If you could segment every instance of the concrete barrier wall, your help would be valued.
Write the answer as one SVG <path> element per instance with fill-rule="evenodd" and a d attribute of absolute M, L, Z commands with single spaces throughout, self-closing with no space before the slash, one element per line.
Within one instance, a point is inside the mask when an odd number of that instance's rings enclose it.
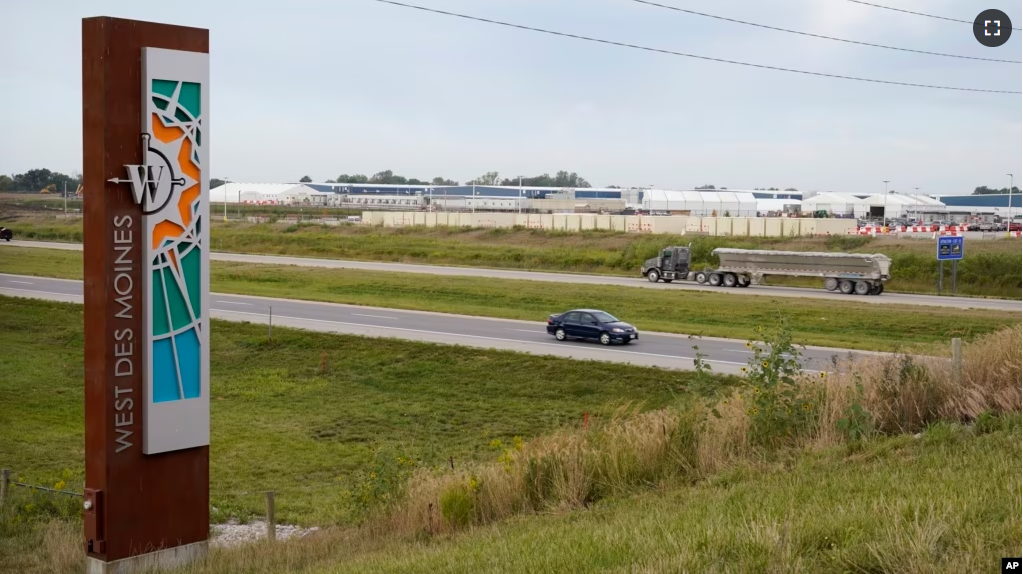
<path fill-rule="evenodd" d="M 789 237 L 800 236 L 800 220 L 785 218 L 781 219 L 782 227 L 781 232 L 782 236 Z"/>
<path fill-rule="evenodd" d="M 381 212 L 367 211 L 362 214 L 363 224 L 396 227 L 419 225 L 432 227 L 439 226 L 485 228 L 510 228 L 516 226 L 527 228 L 575 232 L 591 230 L 606 230 L 673 235 L 704 234 L 715 236 L 737 236 L 780 237 L 826 235 L 844 235 L 856 229 L 856 221 L 848 219 L 826 219 L 666 216 L 657 216 L 578 214 L 549 214 L 426 212 Z"/>
<path fill-rule="evenodd" d="M 660 234 L 673 234 L 680 235 L 685 233 L 686 229 L 686 221 L 688 218 L 684 216 L 680 217 L 650 217 L 652 226 L 650 232 Z"/>
<path fill-rule="evenodd" d="M 749 235 L 755 237 L 764 237 L 766 233 L 766 229 L 765 220 L 761 218 L 749 218 L 748 225 Z"/>

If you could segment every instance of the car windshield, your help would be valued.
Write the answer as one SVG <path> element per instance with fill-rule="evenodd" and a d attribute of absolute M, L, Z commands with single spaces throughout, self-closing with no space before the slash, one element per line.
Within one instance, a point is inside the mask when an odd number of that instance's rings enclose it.
<path fill-rule="evenodd" d="M 611 315 L 604 312 L 599 311 L 591 313 L 598 321 L 603 323 L 618 322 L 618 319 Z"/>

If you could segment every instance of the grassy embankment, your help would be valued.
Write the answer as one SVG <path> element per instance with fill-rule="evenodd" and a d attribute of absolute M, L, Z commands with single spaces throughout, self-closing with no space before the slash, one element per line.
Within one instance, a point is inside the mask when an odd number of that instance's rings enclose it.
<path fill-rule="evenodd" d="M 963 375 L 957 379 L 943 362 L 915 364 L 903 359 L 875 359 L 854 369 L 861 375 L 789 384 L 768 381 L 770 374 L 792 368 L 782 343 L 741 381 L 655 371 L 427 345 L 396 345 L 282 329 L 270 346 L 259 327 L 214 323 L 213 482 L 215 517 L 246 513 L 246 500 L 217 492 L 277 488 L 283 521 L 337 526 L 307 540 L 220 551 L 187 572 L 422 572 L 647 570 L 845 572 L 983 572 L 1020 549 L 1019 329 L 1010 329 L 966 347 Z M 15 441 L 0 443 L 0 458 L 32 481 L 55 481 L 64 468 L 70 481 L 81 477 L 81 316 L 77 306 L 0 298 L 0 326 L 5 348 L 0 394 L 11 408 L 0 411 L 0 425 L 20 429 Z M 76 507 L 16 497 L 0 519 L 0 569 L 23 572 L 82 571 Z M 611 416 L 611 403 L 643 399 L 648 410 Z M 801 409 L 765 418 L 791 391 Z M 320 349 L 330 349 L 326 374 L 318 373 Z M 583 409 L 596 414 L 587 430 L 580 429 Z M 444 458 L 453 453 L 459 465 L 451 472 Z M 406 472 L 402 461 L 411 456 L 418 464 Z M 706 415 L 712 403 L 721 416 Z"/>
<path fill-rule="evenodd" d="M 850 302 L 765 296 L 741 297 L 734 293 L 656 290 L 614 286 L 583 286 L 540 282 L 375 272 L 216 262 L 212 262 L 211 288 L 216 292 L 298 299 L 540 321 L 554 311 L 598 306 L 637 325 L 642 330 L 747 339 L 756 326 L 776 324 L 779 316 L 791 318 L 798 342 L 802 344 L 869 350 L 914 350 L 925 353 L 933 343 L 944 347 L 951 337 L 971 338 L 1020 321 L 1017 316 L 995 311 L 969 310 L 902 305 L 868 305 L 854 299 Z M 10 247 L 0 249 L 0 273 L 82 279 L 81 252 Z"/>
<path fill-rule="evenodd" d="M 887 254 L 893 258 L 893 278 L 885 288 L 893 292 L 936 293 L 937 267 L 932 240 L 844 236 L 789 239 L 720 237 L 677 237 L 605 231 L 576 233 L 515 229 L 387 228 L 360 226 L 327 227 L 318 225 L 226 223 L 213 219 L 211 243 L 215 250 L 224 251 L 349 259 L 637 276 L 642 261 L 655 256 L 660 248 L 672 243 L 693 242 L 695 266 L 716 265 L 712 250 L 717 247 L 729 247 L 805 251 L 830 251 Z M 1021 299 L 1023 257 L 1018 240 L 1000 239 L 968 242 L 966 258 L 960 263 L 958 294 Z M 0 212 L 0 223 L 15 229 L 19 238 L 81 242 L 81 220 L 64 222 L 12 210 L 7 216 Z M 771 277 L 771 283 L 819 287 L 819 281 Z"/>

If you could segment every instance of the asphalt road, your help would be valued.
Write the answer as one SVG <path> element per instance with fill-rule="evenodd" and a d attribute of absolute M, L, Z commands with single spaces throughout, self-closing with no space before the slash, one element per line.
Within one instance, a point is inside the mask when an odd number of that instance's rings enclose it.
<path fill-rule="evenodd" d="M 211 316 L 219 319 L 267 324 L 272 311 L 273 325 L 320 331 L 507 350 L 580 359 L 588 359 L 676 369 L 693 369 L 693 345 L 698 344 L 713 372 L 736 374 L 752 355 L 744 341 L 710 338 L 689 340 L 685 335 L 641 332 L 639 341 L 628 345 L 603 346 L 598 343 L 577 341 L 559 342 L 545 332 L 545 323 L 464 316 L 446 314 L 212 293 L 211 298 Z M 77 303 L 82 303 L 82 283 L 78 281 L 0 274 L 0 295 L 28 297 Z M 853 351 L 808 346 L 803 355 L 803 366 L 807 371 L 833 370 L 831 360 L 833 356 L 844 357 Z"/>
<path fill-rule="evenodd" d="M 637 274 L 636 278 L 595 275 L 494 269 L 326 259 L 213 252 L 210 259 L 220 261 L 330 268 L 358 269 L 369 271 L 402 272 L 441 275 L 541 281 L 580 284 L 625 286 L 656 289 L 713 291 L 736 296 L 768 296 L 853 301 L 869 304 L 894 304 L 975 309 L 985 309 L 1020 312 L 1021 301 L 892 293 L 885 293 L 879 296 L 866 296 L 844 295 L 819 289 L 772 286 L 754 286 L 744 289 L 714 287 L 689 282 L 651 283 Z M 73 250 L 81 251 L 82 244 L 23 241 L 0 242 L 0 248 L 6 245 L 13 246 Z"/>

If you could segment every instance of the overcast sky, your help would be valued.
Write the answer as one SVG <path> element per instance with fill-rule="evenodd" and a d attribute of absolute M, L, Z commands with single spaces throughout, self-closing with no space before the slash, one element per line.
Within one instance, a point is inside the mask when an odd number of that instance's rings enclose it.
<path fill-rule="evenodd" d="M 495 26 L 363 0 L 228 1 L 31 0 L 0 2 L 0 173 L 19 173 L 38 166 L 64 172 L 81 171 L 81 17 L 104 15 L 202 27 L 211 29 L 211 176 L 249 182 L 289 182 L 307 174 L 318 182 L 345 173 L 372 173 L 387 169 L 408 177 L 467 179 L 495 169 L 504 177 L 574 170 L 598 187 L 613 184 L 685 189 L 706 183 L 733 188 L 774 187 L 878 193 L 886 179 L 900 192 L 967 194 L 979 185 L 1005 187 L 1010 171 L 1023 180 L 1023 100 L 1020 95 L 955 92 L 806 76 L 640 51 Z M 1021 65 L 928 56 L 809 38 L 661 9 L 625 0 L 407 0 L 415 4 L 504 21 L 717 58 L 867 78 L 960 87 L 1021 91 Z M 731 18 L 853 40 L 976 57 L 1021 60 L 1020 30 L 1001 48 L 985 48 L 974 39 L 971 25 L 888 11 L 843 0 L 659 0 L 666 4 Z M 880 4 L 970 21 L 984 8 L 1002 8 L 1022 28 L 1021 2 L 946 0 L 871 0 Z"/>

